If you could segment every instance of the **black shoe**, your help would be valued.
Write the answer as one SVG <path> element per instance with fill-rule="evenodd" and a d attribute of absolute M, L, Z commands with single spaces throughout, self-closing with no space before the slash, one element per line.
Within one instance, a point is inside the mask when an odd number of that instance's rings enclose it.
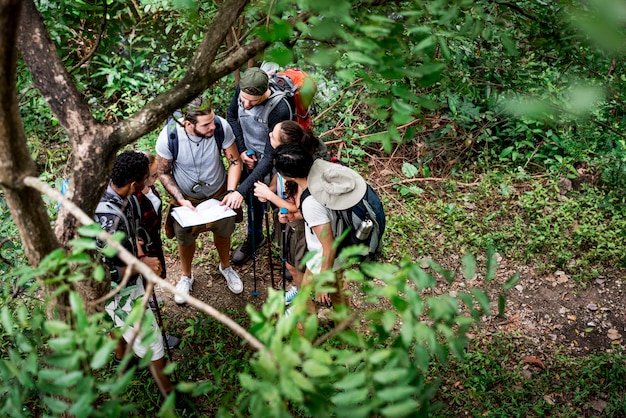
<path fill-rule="evenodd" d="M 183 417 L 197 417 L 199 412 L 196 406 L 189 398 L 186 394 L 176 391 L 175 394 L 175 408 L 179 415 Z"/>
<path fill-rule="evenodd" d="M 235 252 L 232 257 L 232 264 L 239 266 L 245 263 L 251 259 L 252 255 L 252 244 L 250 238 L 249 234 L 241 245 Z M 261 234 L 255 241 L 255 245 L 256 249 L 265 244 L 265 237 Z"/>
<path fill-rule="evenodd" d="M 149 306 L 152 310 L 156 310 L 156 305 L 153 298 L 150 298 L 149 301 Z M 164 300 L 160 297 L 157 297 L 157 302 L 159 307 L 160 307 L 164 304 Z"/>
<path fill-rule="evenodd" d="M 129 360 L 127 364 L 123 371 L 124 372 L 125 372 L 133 367 L 135 367 L 135 371 L 134 372 L 135 376 L 137 376 L 143 374 L 143 372 L 147 370 L 146 368 L 142 369 L 139 367 L 139 363 L 140 359 L 137 357 L 133 355 L 133 356 L 130 361 Z M 113 362 L 114 366 L 119 367 L 122 362 L 122 360 L 117 358 L 117 357 L 114 352 L 113 357 Z"/>
<path fill-rule="evenodd" d="M 166 343 L 168 348 L 172 349 L 176 348 L 180 344 L 181 340 L 178 338 L 172 335 L 167 334 L 165 343 Z"/>

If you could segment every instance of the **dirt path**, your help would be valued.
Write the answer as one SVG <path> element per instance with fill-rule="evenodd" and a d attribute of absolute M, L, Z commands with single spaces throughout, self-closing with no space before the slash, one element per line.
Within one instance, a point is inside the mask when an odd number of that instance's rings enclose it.
<path fill-rule="evenodd" d="M 505 292 L 507 303 L 504 317 L 493 316 L 484 319 L 476 331 L 485 337 L 498 332 L 509 332 L 527 340 L 546 357 L 557 348 L 576 355 L 623 348 L 626 331 L 626 299 L 624 295 L 623 270 L 615 270 L 611 277 L 599 279 L 583 288 L 561 271 L 556 271 L 549 275 L 538 275 L 533 267 L 519 266 L 499 256 L 496 278 L 488 288 L 480 274 L 472 280 L 458 280 L 450 284 L 440 279 L 436 287 L 425 292 L 437 294 L 448 293 L 452 295 L 472 287 L 478 287 L 489 291 L 492 302 L 492 312 L 497 313 L 497 296 L 503 284 L 517 272 L 521 276 L 513 288 Z M 267 247 L 260 249 L 257 260 L 257 296 L 252 295 L 254 286 L 252 261 L 236 269 L 244 281 L 244 292 L 237 296 L 230 292 L 216 266 L 209 261 L 213 257 L 206 257 L 193 268 L 195 279 L 192 295 L 224 312 L 244 310 L 249 303 L 259 309 L 266 298 L 271 282 Z M 157 289 L 157 293 L 164 298 L 168 332 L 180 335 L 176 328 L 199 313 L 188 305 L 176 305 L 172 296 Z M 168 257 L 168 278 L 173 284 L 180 275 L 180 264 L 175 257 Z M 279 259 L 274 257 L 276 286 L 281 287 Z M 460 262 L 455 257 L 442 264 L 455 267 L 460 278 Z M 197 254 L 212 250 L 212 243 L 202 236 L 202 249 Z M 238 242 L 243 238 L 240 225 L 234 241 Z M 355 309 L 361 307 L 358 295 L 353 301 Z"/>

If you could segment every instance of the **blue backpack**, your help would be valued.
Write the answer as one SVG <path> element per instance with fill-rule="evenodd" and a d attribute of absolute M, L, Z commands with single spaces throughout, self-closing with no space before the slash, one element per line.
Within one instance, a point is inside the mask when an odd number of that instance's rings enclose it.
<path fill-rule="evenodd" d="M 167 121 L 167 125 L 168 147 L 173 156 L 173 160 L 177 159 L 179 145 L 177 125 L 180 124 L 179 119 L 183 118 L 182 112 L 180 110 L 176 110 L 173 115 L 170 116 Z M 214 135 L 219 151 L 222 149 L 222 145 L 225 139 L 224 130 L 220 119 L 216 116 L 214 120 L 216 127 Z"/>

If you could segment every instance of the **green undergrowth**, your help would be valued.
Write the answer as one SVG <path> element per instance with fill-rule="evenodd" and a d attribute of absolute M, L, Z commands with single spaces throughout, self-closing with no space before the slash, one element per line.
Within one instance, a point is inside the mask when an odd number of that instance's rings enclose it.
<path fill-rule="evenodd" d="M 394 214 L 389 217 L 386 241 L 386 253 L 414 258 L 431 257 L 439 261 L 447 259 L 450 255 L 467 253 L 478 254 L 491 245 L 506 259 L 535 267 L 539 273 L 551 272 L 557 269 L 562 270 L 581 282 L 624 267 L 626 216 L 624 206 L 613 200 L 599 187 L 584 184 L 579 188 L 562 194 L 557 178 L 533 177 L 524 173 L 501 173 L 496 171 L 486 174 L 473 183 L 465 184 L 448 181 L 420 187 L 420 193 L 407 195 L 400 208 L 393 207 Z"/>
<path fill-rule="evenodd" d="M 435 400 L 440 409 L 433 415 L 439 417 L 575 417 L 626 417 L 626 364 L 622 352 L 594 354 L 582 357 L 569 357 L 558 353 L 558 348 L 548 359 L 542 354 L 535 354 L 536 348 L 523 338 L 509 334 L 496 334 L 485 340 L 475 340 L 468 348 L 464 362 L 453 360 L 447 365 L 436 365 L 432 374 L 440 377 L 440 389 Z"/>

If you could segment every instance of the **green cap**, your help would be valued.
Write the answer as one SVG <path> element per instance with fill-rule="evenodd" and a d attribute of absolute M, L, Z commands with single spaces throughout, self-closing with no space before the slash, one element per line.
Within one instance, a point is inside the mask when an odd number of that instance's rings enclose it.
<path fill-rule="evenodd" d="M 267 90 L 269 85 L 269 81 L 268 76 L 263 70 L 257 67 L 253 67 L 246 70 L 241 76 L 239 85 L 241 90 L 247 94 L 254 96 L 262 96 Z"/>

